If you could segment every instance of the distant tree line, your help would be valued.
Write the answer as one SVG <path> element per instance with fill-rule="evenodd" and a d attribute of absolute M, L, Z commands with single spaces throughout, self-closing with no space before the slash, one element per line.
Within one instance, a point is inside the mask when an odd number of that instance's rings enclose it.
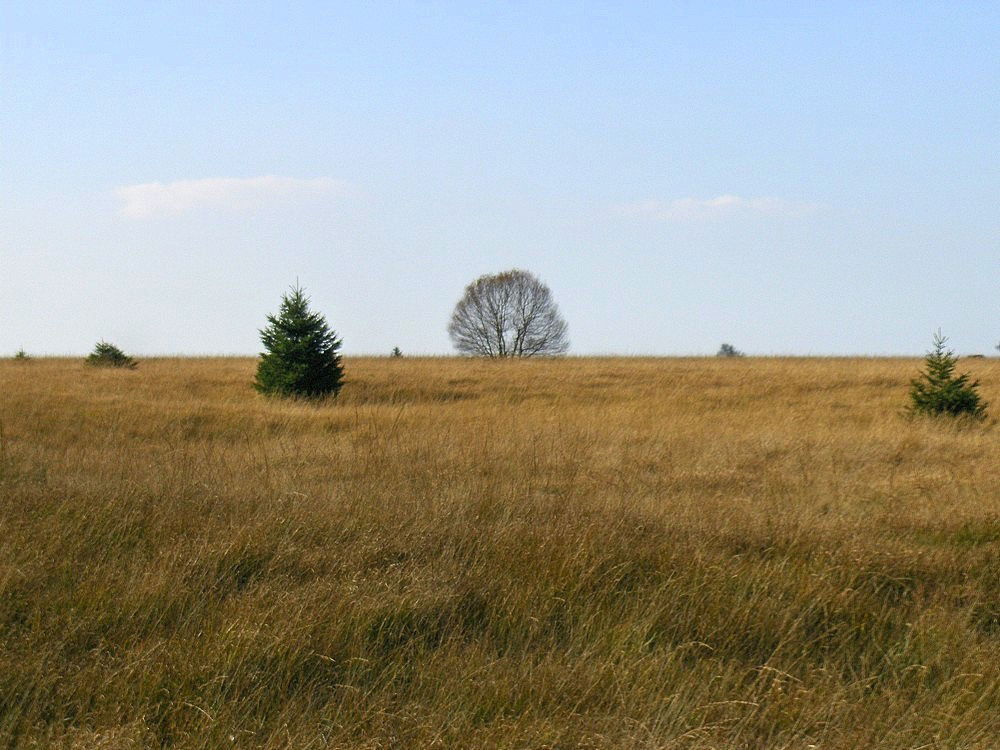
<path fill-rule="evenodd" d="M 548 286 L 526 270 L 514 269 L 494 274 L 484 274 L 469 284 L 454 309 L 447 330 L 455 348 L 460 354 L 497 359 L 560 356 L 569 349 L 568 328 Z M 343 342 L 329 326 L 323 314 L 313 311 L 303 288 L 297 284 L 282 296 L 278 313 L 266 317 L 268 325 L 259 332 L 265 351 L 260 355 L 254 382 L 255 389 L 264 395 L 313 399 L 335 397 L 343 387 L 345 374 L 340 349 Z M 945 346 L 947 338 L 938 331 L 926 356 L 924 369 L 910 384 L 908 416 L 945 416 L 980 421 L 985 420 L 987 404 L 979 395 L 979 382 L 966 373 L 955 374 L 958 357 Z M 138 362 L 115 345 L 101 339 L 85 360 L 92 367 L 136 369 Z M 722 343 L 716 356 L 735 359 L 746 355 L 731 344 Z M 31 358 L 22 347 L 13 358 L 26 363 Z M 403 358 L 398 345 L 389 353 L 391 358 Z"/>

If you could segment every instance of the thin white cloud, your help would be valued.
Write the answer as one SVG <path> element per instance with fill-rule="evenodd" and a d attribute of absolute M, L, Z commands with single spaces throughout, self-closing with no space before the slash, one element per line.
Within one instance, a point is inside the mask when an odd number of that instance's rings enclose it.
<path fill-rule="evenodd" d="M 347 193 L 348 183 L 325 177 L 307 179 L 269 175 L 249 178 L 224 177 L 184 180 L 167 183 L 153 182 L 120 187 L 115 191 L 121 202 L 121 214 L 129 218 L 140 219 L 181 214 L 194 209 L 207 208 L 230 210 L 248 210 L 279 202 L 317 196 L 338 196 Z"/>
<path fill-rule="evenodd" d="M 818 204 L 799 202 L 794 202 L 772 197 L 748 198 L 728 194 L 709 199 L 685 198 L 666 201 L 652 199 L 615 206 L 615 213 L 621 216 L 672 222 L 704 221 L 739 216 L 750 216 L 795 217 L 805 215 L 816 210 Z"/>

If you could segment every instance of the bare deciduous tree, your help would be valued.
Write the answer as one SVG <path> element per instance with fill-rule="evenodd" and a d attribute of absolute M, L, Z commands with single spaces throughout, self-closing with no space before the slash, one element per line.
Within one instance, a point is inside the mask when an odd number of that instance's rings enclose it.
<path fill-rule="evenodd" d="M 548 287 L 532 274 L 523 270 L 515 269 L 496 274 L 483 275 L 467 286 L 464 295 L 455 308 L 448 327 L 448 332 L 457 350 L 463 354 L 478 355 L 494 358 L 562 355 L 568 350 L 567 324 L 560 314 Z"/>

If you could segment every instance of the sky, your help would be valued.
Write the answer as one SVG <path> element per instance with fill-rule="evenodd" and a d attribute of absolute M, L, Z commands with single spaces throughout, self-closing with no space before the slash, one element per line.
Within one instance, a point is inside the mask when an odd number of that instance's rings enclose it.
<path fill-rule="evenodd" d="M 345 354 L 444 354 L 452 351 L 446 323 L 466 284 L 482 274 L 523 267 L 547 282 L 568 324 L 572 354 L 713 355 L 723 341 L 753 355 L 922 354 L 940 328 L 958 353 L 996 353 L 1000 327 L 1000 4 L 996 2 L 497 2 L 4 2 L 0 6 L 0 354 L 84 354 L 103 338 L 134 354 L 254 354 L 260 350 L 259 332 L 289 286 L 299 282 L 342 339 Z"/>

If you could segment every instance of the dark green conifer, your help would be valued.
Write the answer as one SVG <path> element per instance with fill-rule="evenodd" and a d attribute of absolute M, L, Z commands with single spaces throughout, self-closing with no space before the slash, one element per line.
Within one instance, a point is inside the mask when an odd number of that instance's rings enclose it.
<path fill-rule="evenodd" d="M 262 355 L 257 370 L 255 388 L 266 395 L 290 396 L 317 398 L 337 394 L 342 386 L 343 368 L 338 351 L 342 343 L 329 327 L 323 315 L 310 310 L 309 301 L 302 288 L 297 285 L 283 296 L 279 314 L 267 316 L 269 325 L 260 332 L 262 342 L 266 350 Z"/>
<path fill-rule="evenodd" d="M 137 368 L 137 362 L 131 357 L 127 355 L 118 347 L 108 342 L 101 340 L 96 344 L 94 349 L 85 360 L 88 365 L 100 367 L 110 367 L 132 369 Z"/>
<path fill-rule="evenodd" d="M 914 415 L 965 417 L 979 421 L 985 419 L 987 403 L 983 401 L 977 390 L 980 382 L 972 380 L 967 372 L 956 376 L 954 372 L 959 358 L 944 346 L 947 340 L 939 331 L 934 335 L 933 348 L 926 356 L 925 369 L 918 378 L 911 381 L 909 414 Z"/>

